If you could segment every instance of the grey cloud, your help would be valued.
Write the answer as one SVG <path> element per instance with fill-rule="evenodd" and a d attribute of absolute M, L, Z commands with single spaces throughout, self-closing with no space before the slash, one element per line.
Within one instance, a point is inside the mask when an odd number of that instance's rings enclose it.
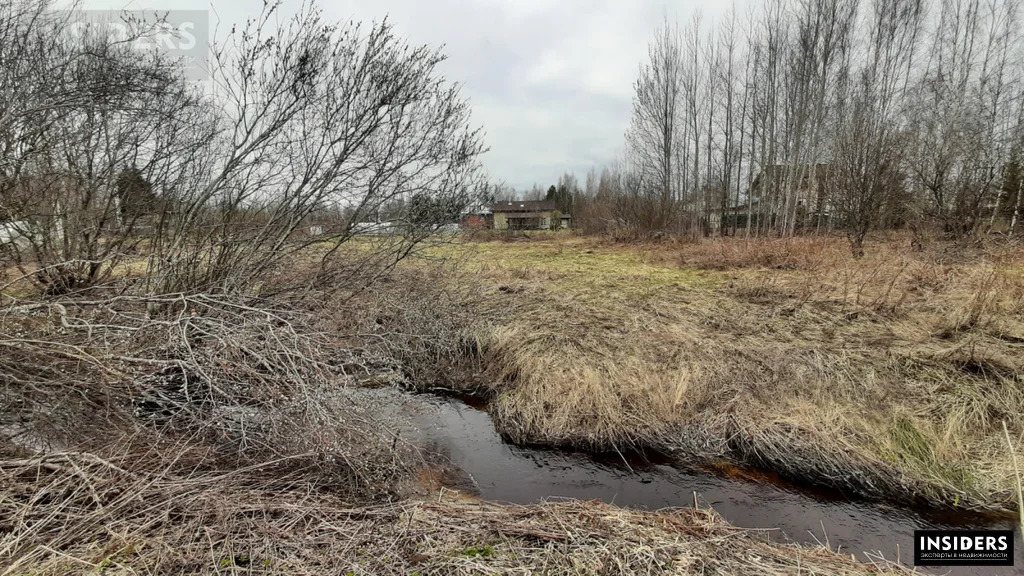
<path fill-rule="evenodd" d="M 482 160 L 491 177 L 519 188 L 552 183 L 565 171 L 585 172 L 592 166 L 612 160 L 621 148 L 630 117 L 632 84 L 646 53 L 647 41 L 664 16 L 684 19 L 696 7 L 710 15 L 724 11 L 723 3 L 707 0 L 676 2 L 668 0 L 381 0 L 320 2 L 325 13 L 333 19 L 381 20 L 386 16 L 397 31 L 413 43 L 444 44 L 448 60 L 442 67 L 448 79 L 462 83 L 473 104 L 474 120 L 484 128 L 491 151 Z M 214 1 L 212 8 L 225 30 L 260 11 L 263 0 L 245 0 L 228 2 Z M 87 0 L 88 7 L 146 9 L 148 0 Z M 176 0 L 160 3 L 160 9 L 204 8 L 200 0 Z M 298 0 L 285 0 L 284 12 L 293 11 L 299 7 Z"/>

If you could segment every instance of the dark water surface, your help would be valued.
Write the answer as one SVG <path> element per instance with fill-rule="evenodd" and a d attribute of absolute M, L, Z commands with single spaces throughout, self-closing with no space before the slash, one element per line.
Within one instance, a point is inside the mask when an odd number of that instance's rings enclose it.
<path fill-rule="evenodd" d="M 596 499 L 625 507 L 654 509 L 694 505 L 694 492 L 700 506 L 710 506 L 736 527 L 766 529 L 765 536 L 777 541 L 792 541 L 811 544 L 826 543 L 834 550 L 857 555 L 861 560 L 882 557 L 912 565 L 914 529 L 954 527 L 963 528 L 1017 528 L 1014 521 L 950 513 L 930 513 L 846 499 L 839 494 L 802 489 L 752 474 L 742 479 L 703 471 L 688 471 L 660 462 L 628 461 L 546 449 L 522 448 L 505 443 L 496 432 L 487 412 L 454 399 L 417 395 L 410 400 L 413 428 L 403 434 L 409 439 L 448 460 L 463 471 L 462 488 L 490 501 L 524 504 L 555 498 Z M 1019 532 L 1015 544 L 1016 566 L 995 568 L 931 568 L 928 572 L 956 574 L 1024 574 L 1024 557 Z"/>

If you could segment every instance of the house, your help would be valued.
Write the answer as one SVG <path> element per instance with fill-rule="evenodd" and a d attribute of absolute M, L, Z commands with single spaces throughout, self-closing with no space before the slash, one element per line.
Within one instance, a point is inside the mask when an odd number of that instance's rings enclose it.
<path fill-rule="evenodd" d="M 462 216 L 461 227 L 468 230 L 480 230 L 492 228 L 493 217 L 490 213 L 473 213 Z"/>
<path fill-rule="evenodd" d="M 766 216 L 763 218 L 761 217 L 766 207 L 762 206 L 760 200 L 751 200 L 748 202 L 742 202 L 728 207 L 723 220 L 725 228 L 745 228 L 749 225 L 756 228 L 760 223 L 772 220 Z"/>
<path fill-rule="evenodd" d="M 753 201 L 771 202 L 773 198 L 786 197 L 787 189 L 793 192 L 798 206 L 803 206 L 810 212 L 828 211 L 827 200 L 827 189 L 832 171 L 828 164 L 819 163 L 812 166 L 808 164 L 786 165 L 777 164 L 765 167 L 756 177 L 750 187 L 749 194 Z"/>
<path fill-rule="evenodd" d="M 771 165 L 764 168 L 753 181 L 749 190 L 750 204 L 757 207 L 757 214 L 746 214 L 746 218 L 762 220 L 770 226 L 785 219 L 787 214 L 796 214 L 796 226 L 827 222 L 832 216 L 832 207 L 829 194 L 834 174 L 833 170 L 829 164 L 818 163 L 813 165 L 808 164 L 786 165 Z"/>
<path fill-rule="evenodd" d="M 529 201 L 511 200 L 497 203 L 491 206 L 491 211 L 493 215 L 493 227 L 497 230 L 546 230 L 559 227 L 570 227 L 572 218 L 567 214 L 563 214 L 559 211 L 556 203 L 548 201 Z"/>

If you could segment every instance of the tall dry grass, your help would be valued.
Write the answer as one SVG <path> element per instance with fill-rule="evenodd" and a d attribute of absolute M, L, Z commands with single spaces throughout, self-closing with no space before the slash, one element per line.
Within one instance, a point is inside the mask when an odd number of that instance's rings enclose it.
<path fill-rule="evenodd" d="M 998 424 L 1005 418 L 1013 435 L 1024 434 L 1024 257 L 1018 247 L 1002 245 L 963 247 L 934 244 L 924 251 L 911 250 L 905 238 L 874 241 L 863 259 L 852 259 L 842 240 L 816 237 L 751 241 L 728 239 L 694 243 L 629 245 L 577 238 L 501 245 L 468 245 L 480 275 L 462 279 L 486 287 L 479 313 L 491 326 L 485 344 L 498 427 L 513 440 L 610 450 L 634 447 L 656 448 L 703 460 L 722 458 L 769 467 L 798 480 L 835 485 L 869 496 L 960 506 L 1012 509 L 1014 477 Z"/>
<path fill-rule="evenodd" d="M 54 454 L 44 458 L 0 459 L 0 480 L 8 497 L 0 499 L 0 560 L 10 573 L 56 574 L 342 574 L 363 575 L 548 573 L 553 574 L 692 574 L 696 570 L 715 573 L 780 575 L 804 572 L 850 576 L 912 573 L 884 559 L 864 564 L 822 547 L 785 546 L 766 542 L 761 536 L 728 526 L 710 509 L 682 509 L 647 512 L 626 510 L 596 502 L 563 502 L 521 506 L 503 506 L 451 498 L 358 505 L 326 493 L 279 481 L 269 484 L 259 469 L 241 470 L 233 475 L 144 473 L 126 469 L 122 460 L 106 460 L 87 454 Z"/>

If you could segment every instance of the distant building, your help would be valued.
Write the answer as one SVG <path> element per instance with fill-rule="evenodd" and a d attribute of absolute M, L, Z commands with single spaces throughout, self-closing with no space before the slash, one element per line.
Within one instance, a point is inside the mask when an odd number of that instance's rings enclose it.
<path fill-rule="evenodd" d="M 395 234 L 399 232 L 399 227 L 397 223 L 393 222 L 357 222 L 352 225 L 351 230 L 351 235 L 362 236 L 386 236 Z"/>
<path fill-rule="evenodd" d="M 754 226 L 774 226 L 786 219 L 788 214 L 795 214 L 795 227 L 825 223 L 831 220 L 833 209 L 830 199 L 830 190 L 833 185 L 834 173 L 830 164 L 771 165 L 764 168 L 756 177 L 749 188 L 747 201 L 730 208 L 726 216 L 726 226 L 745 227 L 749 221 Z"/>
<path fill-rule="evenodd" d="M 493 227 L 497 230 L 546 230 L 560 227 L 567 228 L 571 226 L 571 215 L 560 213 L 555 202 L 543 201 L 523 201 L 513 200 L 495 203 L 490 207 L 493 215 Z"/>
<path fill-rule="evenodd" d="M 813 165 L 803 164 L 793 165 L 771 165 L 764 168 L 752 182 L 749 193 L 752 202 L 767 202 L 783 197 L 791 190 L 796 199 L 796 206 L 803 206 L 809 213 L 829 215 L 828 194 L 832 171 L 829 165 L 820 163 Z"/>
<path fill-rule="evenodd" d="M 492 228 L 493 220 L 492 213 L 488 212 L 486 213 L 473 213 L 462 216 L 461 227 L 468 230 L 482 230 Z"/>

